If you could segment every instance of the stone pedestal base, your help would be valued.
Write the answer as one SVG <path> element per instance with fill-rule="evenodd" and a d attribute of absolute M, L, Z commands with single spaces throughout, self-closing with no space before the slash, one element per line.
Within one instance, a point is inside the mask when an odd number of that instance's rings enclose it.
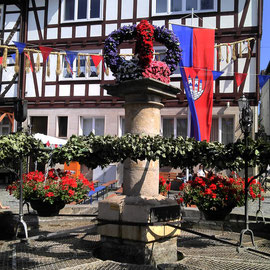
<path fill-rule="evenodd" d="M 156 266 L 157 265 L 166 262 L 177 262 L 177 238 L 164 239 L 148 243 L 127 240 L 123 240 L 118 238 L 113 238 L 102 236 L 101 239 L 102 243 L 99 248 L 95 249 L 94 255 L 103 260 L 112 260 L 124 263 L 126 263 L 152 265 Z"/>
<path fill-rule="evenodd" d="M 180 211 L 179 206 L 175 201 L 160 195 L 152 197 L 140 196 L 142 197 L 132 197 L 123 195 L 112 197 L 99 203 L 99 221 L 98 232 L 101 236 L 102 242 L 97 255 L 100 259 L 109 259 L 127 263 L 146 264 L 150 264 L 155 265 L 161 263 L 177 261 L 177 238 L 180 234 L 180 230 L 164 224 L 170 221 L 176 221 L 180 219 Z"/>

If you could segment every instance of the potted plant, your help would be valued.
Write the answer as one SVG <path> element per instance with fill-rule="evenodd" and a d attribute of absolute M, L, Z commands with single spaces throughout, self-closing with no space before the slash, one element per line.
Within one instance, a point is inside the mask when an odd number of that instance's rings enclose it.
<path fill-rule="evenodd" d="M 203 177 L 195 177 L 187 182 L 182 184 L 180 188 L 181 191 L 177 199 L 179 203 L 192 204 L 197 206 L 199 210 L 203 212 L 206 219 L 213 220 L 223 220 L 231 212 L 234 207 L 240 207 L 244 205 L 245 199 L 245 191 L 244 193 L 245 186 L 244 179 L 243 179 L 235 174 L 234 177 L 229 177 L 220 175 L 210 174 L 209 176 Z M 250 178 L 251 181 L 249 187 L 249 191 L 248 198 L 254 200 L 257 198 L 261 198 L 260 191 L 264 191 L 263 190 L 260 184 L 257 180 Z"/>
<path fill-rule="evenodd" d="M 41 171 L 33 171 L 23 175 L 23 200 L 30 203 L 31 207 L 38 212 L 38 215 L 43 216 L 50 216 L 57 215 L 62 208 L 67 204 L 73 202 L 78 202 L 86 198 L 87 195 L 90 190 L 94 190 L 94 186 L 92 182 L 90 182 L 81 174 L 76 178 L 72 176 L 70 172 L 63 172 L 59 170 L 52 169 L 48 171 L 48 175 L 46 177 Z M 6 188 L 12 194 L 18 199 L 20 195 L 19 184 L 19 180 L 14 182 Z"/>
<path fill-rule="evenodd" d="M 169 180 L 167 180 L 162 176 L 160 176 L 159 179 L 159 194 L 164 195 L 162 196 L 167 196 L 168 193 L 171 187 L 171 184 Z"/>

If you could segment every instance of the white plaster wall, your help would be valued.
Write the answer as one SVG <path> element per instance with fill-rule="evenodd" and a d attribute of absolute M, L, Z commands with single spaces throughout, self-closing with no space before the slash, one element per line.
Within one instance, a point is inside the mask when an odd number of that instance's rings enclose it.
<path fill-rule="evenodd" d="M 122 0 L 121 11 L 121 19 L 132 19 L 133 17 L 133 0 Z"/>
<path fill-rule="evenodd" d="M 72 38 L 72 27 L 62 27 L 61 30 L 61 38 Z"/>
<path fill-rule="evenodd" d="M 168 27 L 171 31 L 172 29 L 172 24 L 181 24 L 181 19 L 172 19 L 170 20 L 169 21 L 169 27 Z"/>
<path fill-rule="evenodd" d="M 27 95 L 29 98 L 31 94 L 31 97 L 36 97 L 35 88 L 34 86 L 33 73 L 31 72 L 27 73 L 26 74 L 26 87 Z M 41 81 L 42 73 L 37 73 L 37 77 L 38 91 L 40 97 L 41 95 Z"/>
<path fill-rule="evenodd" d="M 101 36 L 102 34 L 102 26 L 100 25 L 91 25 L 90 28 L 90 36 L 92 37 Z"/>
<path fill-rule="evenodd" d="M 131 22 L 127 22 L 129 23 L 121 23 L 121 27 L 125 26 L 129 26 L 134 24 Z"/>
<path fill-rule="evenodd" d="M 115 78 L 112 74 L 111 70 L 109 68 L 109 72 L 108 77 L 104 72 L 104 80 L 114 80 Z M 105 92 L 107 93 L 107 92 L 104 88 L 104 95 L 106 95 Z"/>
<path fill-rule="evenodd" d="M 246 17 L 244 25 L 244 27 L 255 26 L 257 26 L 258 22 L 257 11 L 258 13 L 258 0 L 251 0 L 250 3 Z M 244 6 L 246 1 L 244 0 L 239 0 L 239 7 L 238 5 L 239 11 L 238 21 L 239 25 L 242 17 L 243 11 Z"/>
<path fill-rule="evenodd" d="M 160 26 L 160 27 L 165 25 L 165 20 L 156 20 L 151 23 L 156 26 Z"/>
<path fill-rule="evenodd" d="M 127 48 L 129 49 L 120 49 L 120 54 L 132 54 L 132 48 Z M 129 60 L 133 57 L 131 56 L 126 56 L 124 58 L 127 60 Z"/>
<path fill-rule="evenodd" d="M 52 97 L 56 96 L 56 86 L 54 85 L 46 85 L 45 88 L 45 96 L 48 97 Z"/>
<path fill-rule="evenodd" d="M 248 53 L 248 42 L 244 42 L 244 44 L 242 41 L 242 53 L 245 54 L 243 53 Z M 251 52 L 256 53 L 256 41 L 253 48 L 253 51 Z M 238 53 L 240 53 L 240 45 L 238 45 Z"/>
<path fill-rule="evenodd" d="M 220 63 L 220 70 L 224 72 L 223 76 L 232 76 L 233 74 L 233 61 L 231 61 L 231 54 L 232 52 L 230 46 L 229 49 L 229 63 L 226 62 L 227 49 L 226 46 L 222 46 L 221 48 L 221 52 L 222 60 Z"/>
<path fill-rule="evenodd" d="M 89 84 L 89 88 L 88 93 L 89 96 L 100 96 L 100 85 L 98 84 Z"/>
<path fill-rule="evenodd" d="M 204 17 L 203 20 L 203 27 L 208 28 L 216 28 L 216 17 L 212 16 L 214 17 Z"/>
<path fill-rule="evenodd" d="M 244 92 L 251 93 L 255 93 L 256 91 L 256 58 L 254 57 L 253 56 L 250 60 L 250 64 L 247 72 L 247 76 L 245 82 L 244 88 Z M 239 59 L 238 62 L 238 69 L 239 73 L 243 73 L 244 66 L 246 61 L 246 59 Z"/>
<path fill-rule="evenodd" d="M 219 92 L 222 93 L 233 93 L 233 87 L 234 83 L 233 82 L 235 81 L 231 80 L 220 80 L 220 88 Z"/>
<path fill-rule="evenodd" d="M 15 5 L 7 5 L 6 7 L 6 11 L 20 11 L 20 9 Z"/>
<path fill-rule="evenodd" d="M 44 7 L 45 5 L 45 0 L 36 0 L 35 3 L 37 7 Z M 32 7 L 32 3 L 33 2 L 29 1 L 29 7 L 32 8 L 33 6 Z"/>
<path fill-rule="evenodd" d="M 47 28 L 47 39 L 57 39 L 58 37 L 58 28 Z"/>
<path fill-rule="evenodd" d="M 17 97 L 17 84 L 13 84 L 9 90 L 6 94 L 5 96 L 6 98 L 13 97 Z M 4 91 L 5 87 L 9 84 L 2 84 L 2 91 Z"/>
<path fill-rule="evenodd" d="M 78 85 L 74 85 L 74 96 L 85 96 L 85 84 L 80 84 Z"/>
<path fill-rule="evenodd" d="M 34 15 L 34 12 L 29 12 L 28 25 L 28 33 L 27 31 L 28 36 L 28 40 L 39 40 L 39 37 L 36 23 Z M 44 11 L 38 11 L 38 15 L 41 31 L 43 37 L 44 35 Z"/>
<path fill-rule="evenodd" d="M 80 37 L 86 37 L 87 35 L 87 26 L 77 26 L 76 29 L 75 33 L 75 37 L 79 38 Z"/>
<path fill-rule="evenodd" d="M 111 20 L 115 20 L 117 19 L 118 11 L 118 0 L 106 0 L 106 21 Z"/>
<path fill-rule="evenodd" d="M 48 25 L 54 24 L 58 24 L 58 10 L 59 4 L 58 6 L 58 1 L 52 0 L 48 0 Z"/>
<path fill-rule="evenodd" d="M 70 96 L 70 85 L 60 85 L 59 88 L 59 96 Z"/>
<path fill-rule="evenodd" d="M 234 10 L 234 0 L 228 0 L 224 1 L 225 0 L 221 1 L 221 12 L 232 11 Z"/>
<path fill-rule="evenodd" d="M 18 31 L 16 32 L 15 33 L 12 38 L 9 44 L 12 44 L 13 41 L 19 41 L 19 32 Z M 4 43 L 6 41 L 9 36 L 10 32 L 5 32 L 4 35 Z"/>
<path fill-rule="evenodd" d="M 228 15 L 224 16 L 221 16 L 220 19 L 220 27 L 221 29 L 226 28 L 233 28 L 234 26 L 234 16 L 232 15 Z"/>
<path fill-rule="evenodd" d="M 13 77 L 14 73 L 14 66 L 7 66 L 7 68 L 5 69 L 3 69 L 2 76 L 2 81 L 6 82 L 7 81 L 11 81 Z M 11 63 L 14 64 L 14 62 L 15 61 L 11 60 L 11 58 L 8 58 L 8 59 L 7 63 Z"/>
<path fill-rule="evenodd" d="M 117 24 L 106 24 L 105 31 L 105 35 L 108 36 L 112 31 L 117 30 Z"/>
<path fill-rule="evenodd" d="M 6 30 L 13 29 L 14 26 L 19 16 L 19 13 L 15 13 L 17 14 L 6 14 L 5 18 L 5 22 L 4 29 Z"/>
<path fill-rule="evenodd" d="M 57 55 L 53 54 L 51 54 L 49 55 L 50 59 L 50 77 L 47 76 L 47 68 L 46 71 L 46 82 L 52 82 L 56 81 L 56 73 L 57 59 Z"/>
<path fill-rule="evenodd" d="M 142 18 L 149 17 L 149 0 L 137 0 L 137 18 Z"/>
<path fill-rule="evenodd" d="M 26 96 L 29 97 L 36 97 L 36 95 L 34 85 L 33 76 L 31 71 L 30 73 L 26 73 L 26 86 L 25 91 L 26 89 Z"/>
<path fill-rule="evenodd" d="M 192 19 L 191 18 L 187 18 L 186 21 L 186 25 L 189 26 L 199 26 L 199 19 L 197 18 L 193 18 L 193 22 L 192 24 Z"/>

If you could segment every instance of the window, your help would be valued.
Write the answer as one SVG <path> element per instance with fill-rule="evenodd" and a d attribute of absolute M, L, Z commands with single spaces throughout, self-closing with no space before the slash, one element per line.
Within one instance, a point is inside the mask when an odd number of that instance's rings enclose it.
<path fill-rule="evenodd" d="M 7 116 L 5 116 L 0 123 L 0 135 L 6 135 L 10 133 L 11 131 L 11 127 L 9 119 Z"/>
<path fill-rule="evenodd" d="M 64 0 L 64 9 L 63 20 L 66 22 L 70 21 L 87 20 L 92 20 L 101 19 L 102 9 L 103 0 Z"/>
<path fill-rule="evenodd" d="M 187 119 L 185 118 L 167 118 L 167 117 L 162 119 L 162 132 L 164 137 L 169 137 L 173 136 L 174 137 L 181 136 L 185 138 L 187 135 Z"/>
<path fill-rule="evenodd" d="M 61 137 L 67 137 L 68 120 L 68 117 L 66 116 L 62 116 L 58 117 L 58 136 Z"/>
<path fill-rule="evenodd" d="M 125 135 L 125 117 L 121 116 L 120 119 L 120 127 L 119 132 L 120 136 L 121 136 Z"/>
<path fill-rule="evenodd" d="M 91 57 L 90 58 L 90 65 L 88 68 L 87 60 L 87 56 L 82 56 L 81 54 L 80 59 L 80 73 L 78 73 L 78 67 L 79 69 L 78 61 L 78 57 L 75 59 L 70 70 L 69 65 L 65 57 L 63 57 L 63 75 L 62 79 L 86 79 L 90 80 L 93 79 L 98 80 L 96 79 L 101 79 L 100 74 L 98 74 L 97 67 L 95 66 L 93 61 Z M 100 50 L 97 50 L 93 51 L 88 51 L 83 53 L 91 53 L 96 54 L 100 53 Z M 102 61 L 101 61 L 98 68 L 101 70 L 101 65 Z"/>
<path fill-rule="evenodd" d="M 222 118 L 222 142 L 223 144 L 227 144 L 233 142 L 234 140 L 234 129 L 233 118 Z"/>
<path fill-rule="evenodd" d="M 226 144 L 230 143 L 234 141 L 234 118 L 232 117 L 221 117 L 217 118 L 212 118 L 212 123 L 211 132 L 210 141 L 218 141 L 224 144 Z"/>
<path fill-rule="evenodd" d="M 193 8 L 195 12 L 214 11 L 216 11 L 216 0 L 153 0 L 153 14 L 156 15 L 170 14 L 181 13 L 190 13 L 192 9 Z"/>
<path fill-rule="evenodd" d="M 91 132 L 97 135 L 103 136 L 104 134 L 104 118 L 98 118 L 100 117 L 93 118 L 89 118 L 81 117 L 81 134 L 86 136 L 90 134 Z"/>
<path fill-rule="evenodd" d="M 219 141 L 218 128 L 218 120 L 220 119 L 216 118 L 212 118 L 211 132 L 210 137 L 210 141 Z"/>
<path fill-rule="evenodd" d="M 32 116 L 30 120 L 31 125 L 31 129 L 32 133 L 41 133 L 45 135 L 47 135 L 47 134 L 48 116 Z"/>
<path fill-rule="evenodd" d="M 3 24 L 4 10 L 4 6 L 2 5 L 0 5 L 0 27 L 1 31 L 3 28 Z"/>

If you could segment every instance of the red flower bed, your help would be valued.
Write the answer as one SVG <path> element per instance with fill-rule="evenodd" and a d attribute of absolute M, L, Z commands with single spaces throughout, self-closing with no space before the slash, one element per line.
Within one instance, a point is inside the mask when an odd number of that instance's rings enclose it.
<path fill-rule="evenodd" d="M 23 175 L 23 200 L 28 201 L 35 199 L 39 199 L 50 202 L 51 204 L 55 201 L 62 201 L 66 203 L 77 202 L 85 198 L 90 190 L 94 190 L 94 186 L 92 182 L 90 182 L 81 174 L 76 178 L 73 177 L 70 172 L 62 172 L 59 170 L 51 169 L 48 173 L 47 179 L 42 172 L 36 171 L 31 172 Z M 12 194 L 19 200 L 19 180 L 18 180 L 7 187 L 7 190 Z"/>
<path fill-rule="evenodd" d="M 244 206 L 245 192 L 245 184 L 244 179 L 238 176 L 233 177 L 229 177 L 218 175 L 212 175 L 208 177 L 196 177 L 188 182 L 181 185 L 179 195 L 177 199 L 178 203 L 182 203 L 183 202 L 190 205 L 195 204 L 199 209 L 210 210 L 214 210 L 222 208 L 229 206 L 233 207 L 240 206 Z M 261 196 L 261 192 L 264 192 L 260 184 L 257 180 L 250 178 L 249 193 L 248 198 L 254 200 L 257 198 L 264 199 Z"/>

